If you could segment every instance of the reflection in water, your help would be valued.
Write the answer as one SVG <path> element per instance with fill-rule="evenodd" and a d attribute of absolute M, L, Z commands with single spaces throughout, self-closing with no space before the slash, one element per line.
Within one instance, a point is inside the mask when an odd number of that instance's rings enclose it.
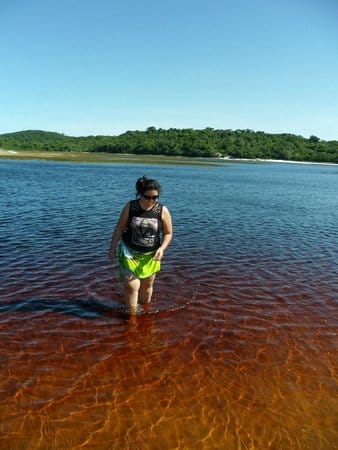
<path fill-rule="evenodd" d="M 178 235 L 156 284 L 153 304 L 141 309 L 137 317 L 129 318 L 123 313 L 122 290 L 105 256 L 110 236 L 100 237 L 112 219 L 96 205 L 96 215 L 90 215 L 94 201 L 90 195 L 86 199 L 88 219 L 83 210 L 75 214 L 74 201 L 75 179 L 83 173 L 72 165 L 47 166 L 51 172 L 48 186 L 40 179 L 48 197 L 53 186 L 53 176 L 64 184 L 64 191 L 49 199 L 48 218 L 31 191 L 20 191 L 11 202 L 20 202 L 21 212 L 12 228 L 12 214 L 19 214 L 7 204 L 2 220 L 3 232 L 0 253 L 3 263 L 0 288 L 0 412 L 0 448 L 7 449 L 214 449 L 335 449 L 337 445 L 335 340 L 336 336 L 335 310 L 337 306 L 336 213 L 328 208 L 318 209 L 311 195 L 298 204 L 302 211 L 298 217 L 292 198 L 283 197 L 283 214 L 256 214 L 260 192 L 253 194 L 258 168 L 248 167 L 239 192 L 240 197 L 248 181 L 253 181 L 242 200 L 251 195 L 254 206 L 239 203 L 233 214 L 218 215 L 214 223 L 204 223 L 205 208 L 189 222 L 185 209 L 173 211 L 178 223 L 180 216 L 190 228 L 189 234 L 178 224 Z M 105 169 L 92 166 L 85 169 L 87 182 L 108 184 Z M 273 169 L 274 208 L 281 193 L 279 181 L 284 184 L 283 170 Z M 244 166 L 226 185 L 235 197 Z M 217 192 L 223 192 L 224 172 L 214 170 L 213 183 L 220 177 Z M 60 195 L 66 195 L 65 209 L 62 216 L 55 214 Z M 226 224 L 226 239 L 210 239 L 208 235 L 219 236 Z M 39 173 L 34 162 L 34 182 Z M 199 172 L 200 181 L 209 172 Z M 67 170 L 80 172 L 70 177 Z M 300 188 L 298 183 L 295 189 L 296 199 Z M 221 201 L 215 192 L 214 202 Z M 190 190 L 195 188 L 191 177 Z"/>

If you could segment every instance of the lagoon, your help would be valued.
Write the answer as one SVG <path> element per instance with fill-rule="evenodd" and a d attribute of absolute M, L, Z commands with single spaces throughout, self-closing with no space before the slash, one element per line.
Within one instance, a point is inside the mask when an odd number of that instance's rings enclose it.
<path fill-rule="evenodd" d="M 1 421 L 0 448 L 83 449 L 216 449 L 334 449 L 337 445 L 335 358 L 338 288 L 338 212 L 337 203 L 338 171 L 336 166 L 228 163 L 214 167 L 205 167 L 129 164 L 97 164 L 38 161 L 0 160 L 1 217 L 0 329 Z M 169 248 L 155 287 L 153 304 L 131 321 L 123 313 L 121 286 L 107 255 L 112 230 L 123 205 L 134 196 L 134 183 L 143 173 L 158 179 L 163 186 L 161 200 L 171 211 L 174 222 L 174 240 Z"/>

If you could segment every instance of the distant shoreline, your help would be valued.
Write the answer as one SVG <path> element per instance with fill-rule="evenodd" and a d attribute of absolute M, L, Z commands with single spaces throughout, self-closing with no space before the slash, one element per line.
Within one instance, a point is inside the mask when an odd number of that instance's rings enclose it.
<path fill-rule="evenodd" d="M 152 165 L 157 164 L 176 165 L 214 167 L 220 164 L 216 159 L 183 157 L 179 156 L 171 156 L 144 154 L 128 154 L 84 152 L 59 152 L 53 151 L 49 152 L 29 151 L 22 151 L 6 150 L 0 148 L 0 159 L 38 160 L 45 160 L 59 162 L 97 163 L 110 163 L 147 164 Z"/>
<path fill-rule="evenodd" d="M 76 162 L 127 163 L 162 164 L 198 165 L 213 166 L 219 165 L 219 162 L 232 163 L 240 162 L 257 163 L 278 163 L 295 164 L 314 165 L 337 166 L 338 163 L 301 161 L 268 159 L 254 158 L 253 159 L 228 157 L 211 158 L 191 157 L 184 157 L 143 154 L 142 155 L 134 154 L 97 153 L 81 152 L 61 152 L 19 151 L 0 149 L 0 160 L 3 156 L 6 159 L 19 159 L 32 160 L 37 159 L 68 162 Z"/>

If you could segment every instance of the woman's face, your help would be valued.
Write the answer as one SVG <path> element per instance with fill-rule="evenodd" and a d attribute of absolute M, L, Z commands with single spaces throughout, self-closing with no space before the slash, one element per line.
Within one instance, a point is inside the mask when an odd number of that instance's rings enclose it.
<path fill-rule="evenodd" d="M 142 199 L 144 200 L 145 204 L 150 205 L 154 204 L 158 199 L 159 198 L 159 194 L 157 190 L 155 189 L 145 191 L 142 195 Z"/>

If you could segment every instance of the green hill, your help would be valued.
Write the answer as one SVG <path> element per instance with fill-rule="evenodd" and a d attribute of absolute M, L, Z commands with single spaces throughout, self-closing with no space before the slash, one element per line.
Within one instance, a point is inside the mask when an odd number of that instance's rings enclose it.
<path fill-rule="evenodd" d="M 0 137 L 6 139 L 6 138 L 20 140 L 44 141 L 49 140 L 61 139 L 65 137 L 65 136 L 66 135 L 55 132 L 51 132 L 38 130 L 24 130 L 26 131 L 21 131 L 4 134 L 0 135 Z"/>
<path fill-rule="evenodd" d="M 73 137 L 58 133 L 38 130 L 29 130 L 10 133 L 0 135 L 0 148 L 12 150 L 59 151 L 75 151 L 140 154 L 151 154 L 171 156 L 204 157 L 227 157 L 257 159 L 255 158 L 338 163 L 338 141 L 324 141 L 313 135 L 308 139 L 301 136 L 286 133 L 278 134 L 271 134 L 260 131 L 246 130 L 216 130 L 208 127 L 202 130 L 170 128 L 166 130 L 150 127 L 144 131 L 129 131 L 117 136 L 99 136 Z"/>

